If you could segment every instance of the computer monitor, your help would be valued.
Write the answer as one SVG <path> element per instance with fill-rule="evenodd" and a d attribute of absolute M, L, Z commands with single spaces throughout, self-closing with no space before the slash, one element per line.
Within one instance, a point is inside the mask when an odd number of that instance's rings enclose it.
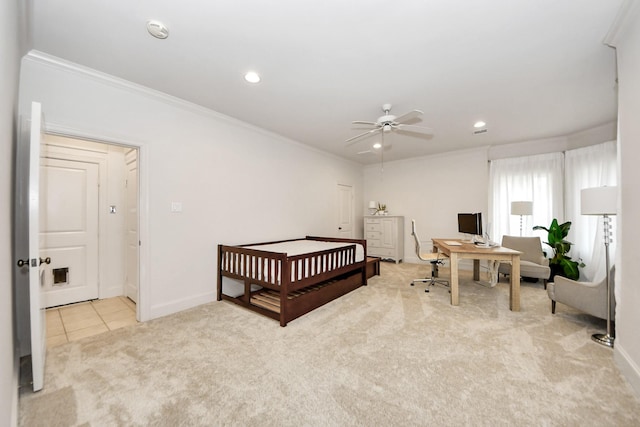
<path fill-rule="evenodd" d="M 481 213 L 458 213 L 458 229 L 460 233 L 482 236 L 482 218 Z"/>

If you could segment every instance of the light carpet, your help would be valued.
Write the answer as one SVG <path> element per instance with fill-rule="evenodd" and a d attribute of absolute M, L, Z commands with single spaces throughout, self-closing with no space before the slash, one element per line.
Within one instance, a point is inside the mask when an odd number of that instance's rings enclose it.
<path fill-rule="evenodd" d="M 590 341 L 591 333 L 604 331 L 605 323 L 559 304 L 556 315 L 550 314 L 550 302 L 541 284 L 522 282 L 520 313 L 508 310 L 509 284 L 500 282 L 495 288 L 480 287 L 463 271 L 459 307 L 450 306 L 448 290 L 438 285 L 425 294 L 423 285 L 409 286 L 409 282 L 427 271 L 425 265 L 381 263 L 382 274 L 369 280 L 369 284 L 292 322 L 284 329 L 275 321 L 226 302 L 213 302 L 184 312 L 55 347 L 48 351 L 44 391 L 21 390 L 19 423 L 23 426 L 192 426 L 225 425 L 288 426 L 388 425 L 559 426 L 637 426 L 640 422 L 640 402 L 615 366 L 612 350 Z"/>

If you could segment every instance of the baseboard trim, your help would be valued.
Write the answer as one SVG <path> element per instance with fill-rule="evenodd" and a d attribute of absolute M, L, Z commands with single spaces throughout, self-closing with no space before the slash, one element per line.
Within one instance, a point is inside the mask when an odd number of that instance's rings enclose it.
<path fill-rule="evenodd" d="M 99 299 L 104 299 L 117 297 L 123 295 L 123 290 L 122 286 L 113 286 L 115 287 L 111 287 L 104 289 L 100 289 L 99 294 Z"/>
<path fill-rule="evenodd" d="M 635 364 L 633 360 L 617 340 L 614 349 L 614 360 L 621 372 L 633 389 L 637 397 L 640 398 L 640 368 Z"/>
<path fill-rule="evenodd" d="M 153 319 L 169 315 L 204 304 L 215 301 L 216 297 L 216 292 L 207 292 L 195 296 L 173 301 L 169 303 L 151 306 L 151 319 Z"/>

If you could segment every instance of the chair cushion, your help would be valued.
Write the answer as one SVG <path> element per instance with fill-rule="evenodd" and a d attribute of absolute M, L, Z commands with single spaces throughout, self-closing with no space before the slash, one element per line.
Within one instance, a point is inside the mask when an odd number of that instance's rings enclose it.
<path fill-rule="evenodd" d="M 520 264 L 520 268 L 521 276 L 534 278 L 546 280 L 549 279 L 551 271 L 550 267 L 538 264 L 525 260 L 521 260 Z M 511 274 L 511 264 L 505 263 L 501 263 L 499 267 L 499 273 L 506 274 Z"/>
<path fill-rule="evenodd" d="M 548 261 L 545 256 L 542 250 L 541 242 L 539 237 L 522 237 L 505 235 L 502 239 L 502 246 L 522 252 L 521 257 L 521 261 L 528 261 L 539 264 L 548 265 Z"/>

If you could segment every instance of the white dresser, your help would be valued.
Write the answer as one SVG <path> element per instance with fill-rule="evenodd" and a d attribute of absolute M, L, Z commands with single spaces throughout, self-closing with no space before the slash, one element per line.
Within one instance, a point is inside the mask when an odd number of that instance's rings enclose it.
<path fill-rule="evenodd" d="M 367 244 L 367 255 L 384 259 L 390 259 L 398 263 L 404 258 L 404 216 L 364 216 L 364 233 Z"/>

